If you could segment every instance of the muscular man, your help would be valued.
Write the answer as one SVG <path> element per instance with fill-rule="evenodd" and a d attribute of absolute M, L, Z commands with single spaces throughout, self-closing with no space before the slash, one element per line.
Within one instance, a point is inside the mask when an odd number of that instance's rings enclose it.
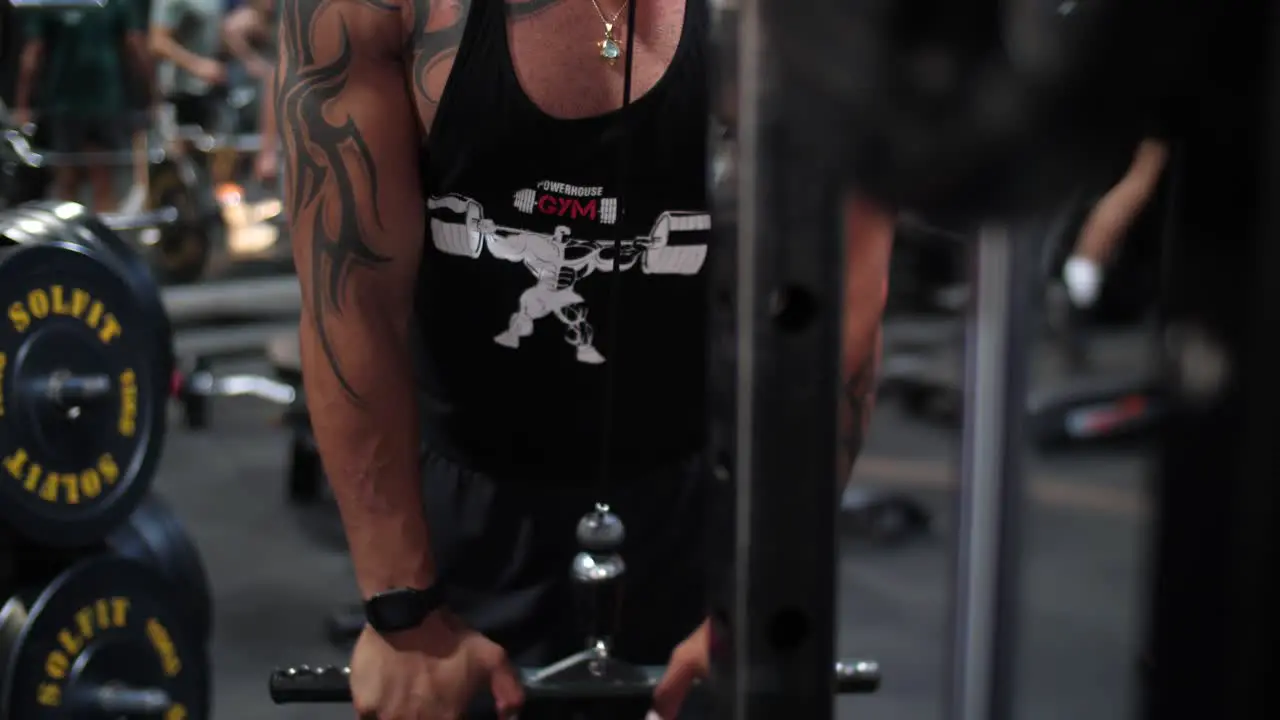
<path fill-rule="evenodd" d="M 197 126 L 212 130 L 217 119 L 212 97 L 213 91 L 224 86 L 227 79 L 225 66 L 217 57 L 221 49 L 222 9 L 223 0 L 152 0 L 149 36 L 151 50 L 162 62 L 159 70 L 161 90 L 173 105 L 177 124 L 181 126 Z"/>
<path fill-rule="evenodd" d="M 132 129 L 128 66 L 132 70 L 138 86 L 151 93 L 153 84 L 150 58 L 145 44 L 145 19 L 134 0 L 112 0 L 100 6 L 24 10 L 24 40 L 15 92 L 15 121 L 21 126 L 31 118 L 31 109 L 38 84 L 44 122 L 51 124 L 50 141 L 54 151 L 69 153 L 122 150 L 128 148 Z M 122 164 L 99 161 L 93 162 L 70 162 L 54 167 L 53 192 L 60 199 L 77 200 L 83 181 L 89 182 L 95 212 L 116 211 L 115 170 Z"/>
<path fill-rule="evenodd" d="M 1078 307 L 1091 307 L 1097 300 L 1102 284 L 1104 269 L 1139 216 L 1155 193 L 1168 158 L 1167 142 L 1151 136 L 1140 143 L 1127 170 L 1119 182 L 1112 186 L 1094 206 L 1082 228 L 1075 247 L 1063 268 L 1063 278 L 1072 301 Z"/>
<path fill-rule="evenodd" d="M 628 584 L 615 641 L 617 656 L 639 663 L 672 663 L 649 709 L 672 720 L 707 661 L 702 545 L 706 270 L 702 259 L 712 241 L 707 214 L 708 9 L 705 0 L 639 0 L 632 47 L 627 47 L 627 8 L 618 0 L 283 0 L 277 111 L 285 151 L 287 207 L 305 309 L 301 330 L 305 383 L 320 451 L 341 510 L 360 590 L 367 599 L 400 587 L 442 592 L 443 605 L 425 601 L 398 622 L 367 628 L 353 650 L 351 683 L 357 712 L 384 720 L 457 718 L 479 690 L 488 690 L 506 718 L 523 702 L 512 665 L 541 665 L 582 649 L 568 577 L 577 520 L 605 493 L 627 528 Z M 843 355 L 847 384 L 841 482 L 859 449 L 869 410 L 893 225 L 890 214 L 852 198 L 846 205 L 847 284 Z M 599 357 L 585 356 L 566 328 L 589 322 Z M 621 111 L 626 60 L 634 69 L 633 102 Z M 602 479 L 602 447 L 608 441 L 612 459 Z M 625 151 L 630 172 L 619 176 L 619 159 Z"/>

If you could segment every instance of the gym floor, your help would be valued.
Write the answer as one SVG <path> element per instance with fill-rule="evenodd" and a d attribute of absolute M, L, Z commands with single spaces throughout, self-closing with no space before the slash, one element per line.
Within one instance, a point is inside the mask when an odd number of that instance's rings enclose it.
<path fill-rule="evenodd" d="M 343 663 L 345 654 L 327 644 L 322 623 L 329 610 L 356 599 L 348 562 L 342 552 L 317 544 L 282 498 L 289 432 L 275 424 L 278 410 L 248 402 L 224 400 L 215 404 L 211 429 L 194 432 L 174 426 L 156 488 L 176 506 L 203 552 L 216 595 L 214 714 L 224 720 L 319 720 L 352 717 L 350 707 L 272 706 L 266 694 L 266 675 L 277 665 Z M 1145 480 L 1145 463 L 1137 454 L 1110 452 L 1031 460 L 1029 538 L 1022 551 L 1027 599 L 1019 660 L 1020 717 L 1029 720 L 1118 720 L 1131 715 L 1146 508 L 1140 490 Z M 937 512 L 933 536 L 893 548 L 846 545 L 839 565 L 842 610 L 838 644 L 845 656 L 873 658 L 881 662 L 886 680 L 879 694 L 842 700 L 840 717 L 861 720 L 920 720 L 940 716 L 948 622 L 947 586 L 951 548 L 951 482 L 956 433 L 905 417 L 894 403 L 886 403 L 876 415 L 873 433 L 857 472 L 857 482 L 909 491 Z"/>

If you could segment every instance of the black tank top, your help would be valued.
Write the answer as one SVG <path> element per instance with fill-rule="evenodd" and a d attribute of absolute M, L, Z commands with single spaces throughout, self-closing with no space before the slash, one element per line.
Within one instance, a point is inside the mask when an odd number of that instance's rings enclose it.
<path fill-rule="evenodd" d="M 682 37 L 668 70 L 654 87 L 622 110 L 584 119 L 550 118 L 527 97 L 517 79 L 509 51 L 503 0 L 480 0 L 474 4 L 422 160 L 430 223 L 419 285 L 418 315 L 423 343 L 424 422 L 428 447 L 498 478 L 544 478 L 575 485 L 597 481 L 601 465 L 606 389 L 613 380 L 611 449 L 614 481 L 636 476 L 697 451 L 704 436 L 704 371 L 708 242 L 706 9 L 704 0 L 687 0 Z M 614 294 L 615 249 L 621 285 Z M 619 177 L 625 145 L 627 177 Z"/>

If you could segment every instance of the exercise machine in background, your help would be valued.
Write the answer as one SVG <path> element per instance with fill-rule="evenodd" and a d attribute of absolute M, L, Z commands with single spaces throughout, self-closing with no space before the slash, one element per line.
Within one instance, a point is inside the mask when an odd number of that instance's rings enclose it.
<path fill-rule="evenodd" d="M 1033 311 L 1033 330 L 1027 339 L 1032 345 L 1032 380 L 1024 412 L 1030 424 L 1030 439 L 1043 451 L 1150 438 L 1165 408 L 1158 372 L 1155 306 L 1156 284 L 1143 281 L 1141 275 L 1156 276 L 1156 268 L 1125 267 L 1119 271 L 1115 282 L 1139 287 L 1124 288 L 1130 295 L 1127 308 L 1111 307 L 1110 314 L 1124 319 L 1100 321 L 1101 313 L 1089 313 L 1071 305 L 1061 281 L 1061 268 L 1091 207 L 1092 194 L 1077 191 L 1050 213 L 1022 225 L 1026 240 L 1036 247 L 1036 290 L 1027 299 Z M 908 413 L 953 426 L 960 418 L 963 394 L 963 327 L 959 319 L 943 320 L 935 318 L 901 319 L 887 327 L 883 379 L 884 397 L 900 399 Z M 962 316 L 972 298 L 970 285 L 946 290 L 953 304 L 949 311 Z M 1173 230 L 1166 218 L 1157 238 L 1142 238 L 1135 240 L 1154 247 L 1166 245 Z M 956 254 L 963 254 L 966 243 L 957 239 L 934 240 L 951 244 Z M 1149 252 L 1131 262 L 1159 263 Z"/>
<path fill-rule="evenodd" d="M 178 126 L 172 106 L 164 105 L 156 118 L 144 112 L 132 126 L 155 124 L 135 134 L 129 149 L 88 153 L 57 153 L 40 150 L 46 140 L 38 124 L 16 127 L 0 101 L 0 209 L 45 197 L 51 167 L 90 161 L 129 171 L 129 185 L 115 217 L 136 217 L 167 211 L 166 222 L 147 222 L 130 228 L 110 221 L 146 254 L 154 271 L 163 283 L 191 283 L 205 278 L 218 259 L 276 261 L 288 256 L 279 240 L 283 214 L 278 192 L 247 180 L 248 161 L 262 144 L 257 132 L 243 132 L 236 118 L 255 102 L 254 88 L 231 88 L 220 101 L 218 127 Z"/>

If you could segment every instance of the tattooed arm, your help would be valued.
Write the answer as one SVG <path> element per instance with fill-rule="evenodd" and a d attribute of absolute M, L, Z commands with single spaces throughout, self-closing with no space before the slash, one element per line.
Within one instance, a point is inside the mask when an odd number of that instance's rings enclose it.
<path fill-rule="evenodd" d="M 842 347 L 841 351 L 842 387 L 840 422 L 841 454 L 838 467 L 838 477 L 842 487 L 848 481 L 854 462 L 861 451 L 873 408 L 876 378 L 881 350 L 881 322 L 887 294 L 888 273 L 895 219 L 892 214 L 869 202 L 855 197 L 846 201 L 844 209 L 845 261 L 844 314 L 842 324 Z"/>
<path fill-rule="evenodd" d="M 419 128 L 405 73 L 401 8 L 379 0 L 285 0 L 283 4 L 275 98 L 286 163 L 286 197 L 294 256 L 302 291 L 301 351 L 308 404 L 323 463 L 341 511 L 360 588 L 365 596 L 397 586 L 428 587 L 435 573 L 423 514 L 419 474 L 419 418 L 409 348 L 416 278 L 424 234 L 424 206 L 418 171 Z"/>

